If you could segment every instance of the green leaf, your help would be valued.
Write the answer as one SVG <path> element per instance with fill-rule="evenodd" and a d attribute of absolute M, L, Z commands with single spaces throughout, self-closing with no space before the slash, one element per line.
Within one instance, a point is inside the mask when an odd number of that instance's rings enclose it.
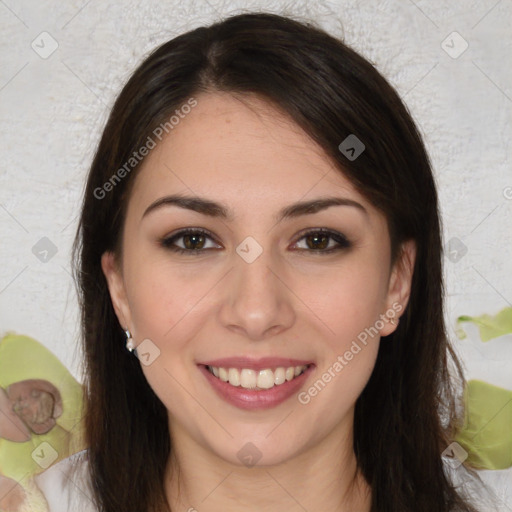
<path fill-rule="evenodd" d="M 460 316 L 456 319 L 458 323 L 465 322 L 471 322 L 478 325 L 481 339 L 484 342 L 503 335 L 512 333 L 512 307 L 507 307 L 494 316 L 484 314 L 478 317 Z M 464 338 L 458 331 L 459 338 Z"/>
<path fill-rule="evenodd" d="M 481 469 L 499 470 L 512 467 L 512 391 L 498 387 L 483 381 L 471 380 L 466 384 L 465 395 L 465 425 L 455 439 L 468 453 L 468 464 L 473 467 Z"/>

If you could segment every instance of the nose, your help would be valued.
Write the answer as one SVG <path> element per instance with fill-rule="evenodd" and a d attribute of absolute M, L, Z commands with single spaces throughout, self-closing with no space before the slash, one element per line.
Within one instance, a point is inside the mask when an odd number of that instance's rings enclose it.
<path fill-rule="evenodd" d="M 272 259 L 270 251 L 264 249 L 262 253 L 255 261 L 249 263 L 236 254 L 234 267 L 228 274 L 224 290 L 223 304 L 220 310 L 220 318 L 223 325 L 227 328 L 246 338 L 254 341 L 263 340 L 269 337 L 277 335 L 289 329 L 295 321 L 295 313 L 292 302 L 294 295 L 286 283 L 284 272 Z"/>

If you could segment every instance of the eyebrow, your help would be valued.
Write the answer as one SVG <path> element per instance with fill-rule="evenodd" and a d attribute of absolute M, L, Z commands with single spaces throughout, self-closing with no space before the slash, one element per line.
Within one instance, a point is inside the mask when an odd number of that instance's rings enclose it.
<path fill-rule="evenodd" d="M 168 206 L 176 206 L 183 209 L 191 210 L 204 215 L 216 218 L 220 218 L 229 222 L 234 219 L 234 215 L 230 209 L 224 205 L 208 199 L 196 196 L 171 195 L 160 198 L 151 204 L 143 213 L 142 218 L 146 217 L 150 213 L 161 208 Z M 313 214 L 326 209 L 332 206 L 347 206 L 354 207 L 368 216 L 368 212 L 363 205 L 351 199 L 339 197 L 326 197 L 312 200 L 299 202 L 291 204 L 282 209 L 277 215 L 275 220 L 278 222 L 287 219 L 295 218 L 304 215 Z"/>

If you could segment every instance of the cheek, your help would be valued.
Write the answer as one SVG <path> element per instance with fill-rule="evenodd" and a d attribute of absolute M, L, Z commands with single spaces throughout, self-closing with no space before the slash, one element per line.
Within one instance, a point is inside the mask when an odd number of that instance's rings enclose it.
<path fill-rule="evenodd" d="M 179 383 L 190 382 L 190 374 L 195 368 L 192 358 L 193 341 L 204 327 L 205 321 L 211 317 L 207 294 L 219 279 L 213 272 L 203 271 L 194 271 L 173 265 L 167 262 L 142 260 L 138 263 L 133 261 L 126 274 L 126 288 L 130 309 L 133 330 L 132 334 L 137 345 L 149 339 L 157 348 L 147 342 L 150 364 L 142 364 L 142 369 L 148 382 L 162 402 L 171 410 L 186 410 L 187 402 L 182 400 L 187 397 Z M 141 350 L 140 361 L 144 361 Z"/>
<path fill-rule="evenodd" d="M 327 273 L 303 285 L 301 295 L 308 298 L 305 302 L 322 320 L 328 330 L 326 331 L 334 349 L 339 350 L 365 330 L 375 325 L 376 321 L 384 311 L 383 307 L 387 291 L 387 273 L 385 268 L 375 262 L 366 262 L 363 256 L 346 262 L 337 269 L 332 269 Z"/>
<path fill-rule="evenodd" d="M 379 314 L 386 312 L 382 309 L 387 290 L 387 267 L 374 256 L 375 252 L 360 252 L 353 258 L 347 258 L 342 265 L 323 276 L 316 276 L 315 287 L 311 282 L 306 286 L 310 290 L 308 305 L 322 321 L 325 345 L 319 347 L 321 358 L 313 383 L 298 400 L 305 405 L 314 402 L 330 417 L 343 415 L 354 403 L 364 388 L 374 369 L 380 342 L 381 321 Z M 304 286 L 299 294 L 304 293 L 308 290 Z M 331 404 L 338 404 L 335 408 Z"/>
<path fill-rule="evenodd" d="M 153 340 L 182 339 L 176 335 L 187 324 L 189 332 L 184 335 L 189 338 L 196 317 L 198 326 L 205 314 L 209 314 L 219 298 L 215 288 L 230 285 L 225 268 L 212 268 L 212 261 L 172 263 L 167 255 L 137 252 L 134 247 L 131 252 L 136 256 L 130 261 L 126 261 L 126 287 L 136 341 L 148 338 Z M 339 265 L 307 264 L 291 270 L 283 270 L 283 277 L 293 292 L 289 298 L 291 306 L 296 308 L 298 313 L 304 309 L 301 315 L 317 317 L 315 322 L 324 325 L 327 338 L 332 337 L 336 346 L 340 340 L 352 339 L 364 329 L 374 325 L 382 309 L 387 290 L 387 270 L 385 258 L 378 259 L 375 247 L 368 247 L 346 257 Z M 293 294 L 300 298 L 298 303 Z"/>
<path fill-rule="evenodd" d="M 379 288 L 373 280 L 366 281 L 353 272 L 340 284 L 337 292 L 329 295 L 328 299 L 323 299 L 323 312 L 319 315 L 329 327 L 329 333 L 324 337 L 325 344 L 319 344 L 320 361 L 310 385 L 299 394 L 298 401 L 306 410 L 315 411 L 310 417 L 323 416 L 327 424 L 335 424 L 347 415 L 364 389 L 374 369 L 380 343 L 380 332 L 376 324 L 380 312 Z M 309 427 L 314 430 L 314 424 L 312 419 Z"/>
<path fill-rule="evenodd" d="M 134 335 L 138 340 L 146 338 L 158 340 L 171 337 L 175 328 L 185 316 L 192 312 L 200 299 L 208 289 L 207 283 L 208 275 L 203 273 L 194 275 L 166 262 L 142 260 L 138 265 L 136 261 L 127 272 L 126 285 L 128 299 L 134 330 Z"/>

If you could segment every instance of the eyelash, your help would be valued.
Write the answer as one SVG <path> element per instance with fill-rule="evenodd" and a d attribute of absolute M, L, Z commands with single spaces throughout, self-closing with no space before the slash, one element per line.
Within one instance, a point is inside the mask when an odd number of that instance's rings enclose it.
<path fill-rule="evenodd" d="M 304 251 L 316 254 L 330 254 L 344 249 L 348 249 L 353 245 L 345 236 L 340 233 L 322 228 L 317 228 L 303 233 L 296 243 L 310 235 L 319 234 L 325 235 L 336 242 L 338 246 L 328 249 L 323 250 L 321 249 L 297 249 L 300 251 Z M 173 245 L 175 241 L 187 235 L 203 235 L 215 241 L 212 235 L 206 230 L 198 228 L 188 229 L 180 231 L 172 236 L 160 240 L 160 245 L 165 248 L 179 254 L 196 255 L 212 249 L 184 249 Z"/>

